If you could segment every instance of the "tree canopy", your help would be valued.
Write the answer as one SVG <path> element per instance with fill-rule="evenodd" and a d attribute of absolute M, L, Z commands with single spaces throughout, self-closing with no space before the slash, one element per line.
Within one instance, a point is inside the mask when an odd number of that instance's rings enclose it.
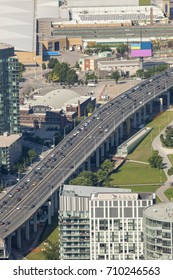
<path fill-rule="evenodd" d="M 163 158 L 160 156 L 157 150 L 154 150 L 151 157 L 148 159 L 149 163 L 152 168 L 156 168 L 161 169 L 162 167 Z"/>
<path fill-rule="evenodd" d="M 120 77 L 119 71 L 117 70 L 115 71 L 111 74 L 111 79 L 114 79 L 116 81 L 116 85 L 117 84 Z"/>

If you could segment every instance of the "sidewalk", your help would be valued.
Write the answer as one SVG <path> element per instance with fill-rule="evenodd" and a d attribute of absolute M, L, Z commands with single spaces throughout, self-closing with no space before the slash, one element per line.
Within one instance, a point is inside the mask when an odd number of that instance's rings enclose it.
<path fill-rule="evenodd" d="M 168 173 L 167 174 L 169 168 L 173 166 L 172 165 L 167 155 L 169 154 L 173 154 L 173 149 L 169 149 L 162 147 L 162 144 L 160 140 L 160 135 L 163 134 L 164 134 L 166 128 L 164 128 L 154 140 L 153 139 L 152 146 L 154 150 L 158 150 L 159 154 L 163 159 L 163 169 L 167 178 L 167 180 L 164 184 L 164 185 L 157 189 L 156 194 L 159 198 L 160 200 L 164 202 L 165 201 L 169 201 L 169 200 L 164 194 L 165 191 L 170 188 L 170 184 L 173 183 L 173 175 L 169 176 Z M 172 122 L 168 124 L 173 126 L 173 120 Z"/>

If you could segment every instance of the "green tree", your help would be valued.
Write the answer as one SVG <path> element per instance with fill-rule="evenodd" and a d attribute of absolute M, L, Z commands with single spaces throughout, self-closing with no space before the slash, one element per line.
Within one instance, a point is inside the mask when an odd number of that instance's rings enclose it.
<path fill-rule="evenodd" d="M 46 68 L 46 64 L 44 63 L 42 63 L 42 70 L 45 70 Z"/>
<path fill-rule="evenodd" d="M 119 71 L 117 70 L 115 71 L 111 74 L 111 79 L 114 79 L 116 81 L 116 85 L 117 84 L 120 77 Z"/>
<path fill-rule="evenodd" d="M 50 58 L 50 59 L 48 63 L 48 67 L 50 68 L 54 68 L 54 67 L 58 61 L 57 58 Z"/>
<path fill-rule="evenodd" d="M 33 159 L 37 156 L 37 153 L 33 150 L 32 149 L 28 151 L 28 155 L 30 163 L 32 163 Z"/>
<path fill-rule="evenodd" d="M 18 67 L 19 71 L 19 81 L 23 80 L 22 79 L 23 72 L 25 71 L 25 67 L 22 63 L 18 62 L 19 69 Z"/>
<path fill-rule="evenodd" d="M 148 159 L 149 163 L 152 168 L 156 168 L 161 169 L 162 167 L 163 158 L 160 156 L 157 150 L 154 150 L 151 157 Z"/>
<path fill-rule="evenodd" d="M 66 77 L 66 81 L 68 85 L 72 85 L 78 81 L 78 77 L 74 69 L 69 69 L 67 72 Z"/>
<path fill-rule="evenodd" d="M 97 186 L 98 184 L 98 178 L 96 174 L 90 171 L 85 171 L 81 172 L 78 176 L 78 177 L 75 178 L 71 180 L 70 180 L 69 184 L 80 185 L 93 186 Z"/>
<path fill-rule="evenodd" d="M 101 166 L 102 170 L 106 172 L 108 176 L 114 169 L 114 162 L 110 161 L 111 160 L 106 159 L 102 164 Z"/>
<path fill-rule="evenodd" d="M 49 241 L 47 241 L 47 243 L 45 251 L 43 251 L 44 255 L 46 260 L 59 260 L 60 258 L 59 245 L 60 244 L 56 243 L 55 244 Z"/>
<path fill-rule="evenodd" d="M 119 46 L 118 44 L 116 51 L 117 49 L 117 53 L 121 54 L 123 57 L 125 53 L 126 52 L 128 51 L 128 45 L 126 44 L 120 44 Z"/>
<path fill-rule="evenodd" d="M 76 61 L 75 66 L 75 68 L 79 69 L 80 67 L 79 63 L 77 62 L 79 61 Z"/>
<path fill-rule="evenodd" d="M 89 102 L 86 108 L 87 110 L 87 113 L 93 113 L 94 109 L 94 104 L 90 102 L 90 104 Z"/>
<path fill-rule="evenodd" d="M 107 172 L 101 169 L 99 169 L 96 174 L 97 174 L 98 179 L 98 183 L 100 184 L 104 181 L 106 180 L 107 176 Z"/>

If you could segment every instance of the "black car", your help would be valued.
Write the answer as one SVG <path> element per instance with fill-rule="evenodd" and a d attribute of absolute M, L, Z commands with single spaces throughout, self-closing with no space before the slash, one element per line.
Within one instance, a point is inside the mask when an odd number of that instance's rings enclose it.
<path fill-rule="evenodd" d="M 0 221 L 0 225 L 4 225 L 4 222 Z"/>
<path fill-rule="evenodd" d="M 7 204 L 7 201 L 3 201 L 2 203 L 3 205 Z"/>
<path fill-rule="evenodd" d="M 34 203 L 32 206 L 31 204 L 31 208 L 34 208 L 35 207 Z"/>

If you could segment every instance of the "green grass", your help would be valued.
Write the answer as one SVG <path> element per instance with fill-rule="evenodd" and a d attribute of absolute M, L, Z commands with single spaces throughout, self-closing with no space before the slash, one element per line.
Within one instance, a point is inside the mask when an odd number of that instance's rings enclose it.
<path fill-rule="evenodd" d="M 138 146 L 129 156 L 128 154 L 128 158 L 131 159 L 135 160 L 140 161 L 148 162 L 148 158 L 151 156 L 152 150 L 152 142 L 157 135 L 173 120 L 173 112 L 171 111 L 166 111 L 149 123 L 147 125 L 148 127 L 152 127 L 153 128 L 152 130 Z"/>
<path fill-rule="evenodd" d="M 142 6 L 146 6 L 151 4 L 151 0 L 139 0 L 139 5 Z"/>
<path fill-rule="evenodd" d="M 45 249 L 44 241 L 45 243 L 47 239 L 48 240 L 52 243 L 54 243 L 58 242 L 59 236 L 59 227 L 58 229 L 57 224 L 58 218 L 56 214 L 53 218 L 52 224 L 47 226 L 45 230 L 42 235 L 40 242 L 40 243 L 37 248 L 36 248 L 26 256 L 26 259 L 31 260 L 44 260 L 45 258 L 44 254 L 42 250 L 43 249 Z"/>
<path fill-rule="evenodd" d="M 169 200 L 171 200 L 172 197 L 173 199 L 173 188 L 168 188 L 170 189 L 167 189 L 164 193 Z"/>
<path fill-rule="evenodd" d="M 111 182 L 111 186 L 125 185 L 129 185 L 133 184 L 137 185 L 138 184 L 150 184 L 159 183 L 160 181 L 164 182 L 166 181 L 166 177 L 163 171 L 164 170 L 160 170 L 153 168 L 152 168 L 148 165 L 146 165 L 138 163 L 130 162 L 126 162 L 118 171 L 110 175 Z M 144 186 L 140 187 L 143 188 L 143 187 Z"/>
<path fill-rule="evenodd" d="M 173 167 L 173 154 L 168 154 L 168 157 Z"/>

